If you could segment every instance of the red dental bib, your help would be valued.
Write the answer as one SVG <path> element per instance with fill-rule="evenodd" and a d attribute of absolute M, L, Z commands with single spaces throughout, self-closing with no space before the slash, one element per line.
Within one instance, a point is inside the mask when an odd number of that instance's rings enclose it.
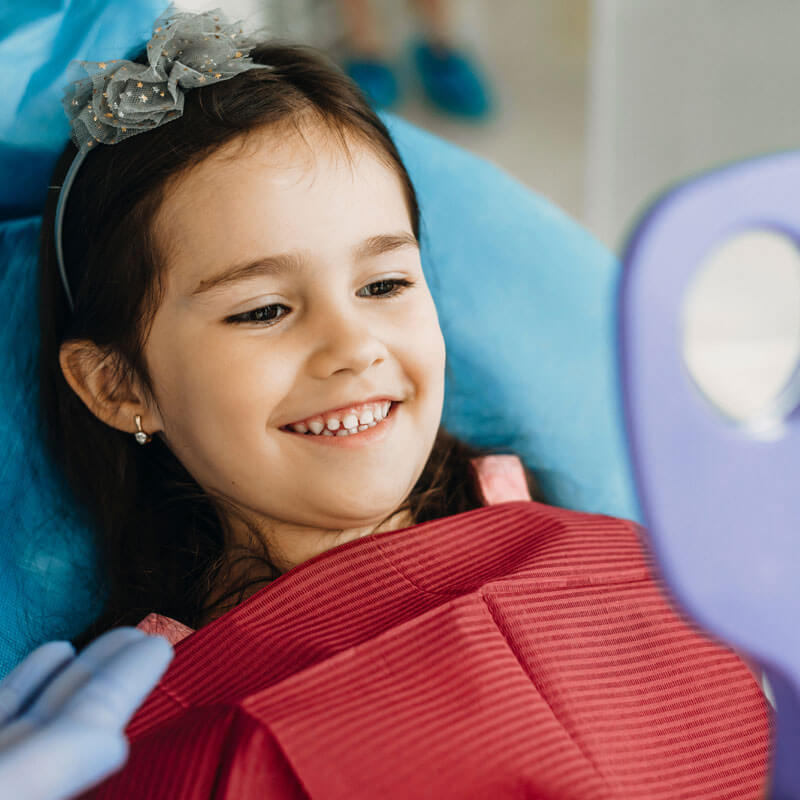
<path fill-rule="evenodd" d="M 771 728 L 770 709 L 747 665 L 732 651 L 707 637 L 671 609 L 652 574 L 634 522 L 516 499 L 346 543 L 297 566 L 223 616 L 180 641 L 169 670 L 127 728 L 132 747 L 128 765 L 87 796 L 97 798 L 254 800 L 296 798 L 320 800 L 408 800 L 412 798 L 587 798 L 719 798 L 761 798 L 766 788 Z"/>

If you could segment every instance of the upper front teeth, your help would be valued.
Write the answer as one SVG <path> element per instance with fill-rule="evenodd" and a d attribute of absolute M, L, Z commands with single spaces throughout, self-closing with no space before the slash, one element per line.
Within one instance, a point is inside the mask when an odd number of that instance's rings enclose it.
<path fill-rule="evenodd" d="M 318 416 L 304 422 L 296 423 L 290 426 L 294 431 L 304 434 L 308 432 L 318 435 L 325 431 L 327 435 L 339 431 L 338 436 L 346 433 L 355 433 L 368 427 L 372 427 L 386 417 L 391 406 L 391 400 L 365 405 L 357 415 L 354 409 L 349 410 L 339 415 L 330 415 L 325 418 Z"/>

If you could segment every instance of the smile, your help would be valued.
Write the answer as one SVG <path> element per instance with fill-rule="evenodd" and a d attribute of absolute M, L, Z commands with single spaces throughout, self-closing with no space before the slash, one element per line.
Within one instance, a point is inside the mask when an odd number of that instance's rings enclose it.
<path fill-rule="evenodd" d="M 393 425 L 400 402 L 388 401 L 373 403 L 362 409 L 359 416 L 353 413 L 345 414 L 341 420 L 334 416 L 324 421 L 320 418 L 312 418 L 307 424 L 301 423 L 280 428 L 280 430 L 305 441 L 338 446 L 360 443 L 365 444 L 381 440 Z"/>
<path fill-rule="evenodd" d="M 317 435 L 342 434 L 354 434 L 380 422 L 388 415 L 392 400 L 388 399 L 377 399 L 355 405 L 317 414 L 300 421 L 283 426 L 283 430 L 292 431 L 302 434 Z"/>

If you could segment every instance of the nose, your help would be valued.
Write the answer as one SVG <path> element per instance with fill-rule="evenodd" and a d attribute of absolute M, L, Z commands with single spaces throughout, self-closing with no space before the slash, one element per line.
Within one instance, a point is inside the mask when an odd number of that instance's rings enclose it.
<path fill-rule="evenodd" d="M 359 309 L 358 303 L 342 303 L 328 302 L 324 308 L 320 308 L 313 340 L 316 344 L 309 360 L 309 370 L 313 377 L 326 378 L 335 373 L 348 370 L 357 375 L 372 365 L 381 363 L 386 355 L 386 347 L 379 334 L 379 324 L 376 320 L 373 309 Z"/>

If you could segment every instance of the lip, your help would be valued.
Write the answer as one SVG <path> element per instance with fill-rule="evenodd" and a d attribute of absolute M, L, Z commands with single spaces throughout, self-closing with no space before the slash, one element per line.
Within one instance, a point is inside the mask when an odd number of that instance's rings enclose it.
<path fill-rule="evenodd" d="M 315 445 L 349 448 L 357 448 L 365 445 L 378 443 L 389 435 L 394 426 L 398 408 L 402 403 L 398 401 L 392 401 L 388 415 L 378 424 L 363 431 L 345 436 L 331 435 L 333 436 L 302 434 L 283 428 L 279 429 L 288 435 Z"/>
<path fill-rule="evenodd" d="M 327 409 L 323 411 L 313 413 L 280 426 L 281 429 L 317 416 L 324 417 L 329 414 L 334 414 L 345 411 L 351 408 L 371 403 L 388 400 L 394 403 L 399 401 L 392 396 L 384 395 L 376 395 L 366 399 L 359 399 L 339 407 Z"/>

